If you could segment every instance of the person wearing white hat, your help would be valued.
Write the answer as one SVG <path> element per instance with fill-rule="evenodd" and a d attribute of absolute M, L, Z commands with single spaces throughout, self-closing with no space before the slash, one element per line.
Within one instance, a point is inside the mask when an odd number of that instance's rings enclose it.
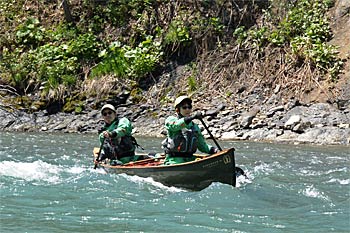
<path fill-rule="evenodd" d="M 186 96 L 180 96 L 175 100 L 174 105 L 175 111 L 176 109 L 177 116 L 170 116 L 166 119 L 165 123 L 165 127 L 167 130 L 167 137 L 162 143 L 162 148 L 165 150 L 166 156 L 164 163 L 166 165 L 176 164 L 195 160 L 195 156 L 193 155 L 197 149 L 202 152 L 209 154 L 213 154 L 218 152 L 217 148 L 207 144 L 197 124 L 192 121 L 195 119 L 202 119 L 203 116 L 200 111 L 192 115 L 192 101 L 190 97 Z"/>
<path fill-rule="evenodd" d="M 94 162 L 97 163 L 105 159 L 109 159 L 112 165 L 118 164 L 122 164 L 130 162 L 135 160 L 135 145 L 137 144 L 134 137 L 133 138 L 131 134 L 132 130 L 132 124 L 128 119 L 124 117 L 119 119 L 116 114 L 116 111 L 114 106 L 110 104 L 105 104 L 101 109 L 101 113 L 105 124 L 99 133 L 99 141 L 103 145 L 100 157 Z"/>

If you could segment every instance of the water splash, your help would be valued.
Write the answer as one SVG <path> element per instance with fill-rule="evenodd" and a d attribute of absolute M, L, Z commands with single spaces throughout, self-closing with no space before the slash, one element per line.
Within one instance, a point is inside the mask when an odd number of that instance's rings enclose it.
<path fill-rule="evenodd" d="M 243 186 L 243 185 L 252 183 L 253 178 L 254 180 L 254 175 L 249 171 L 245 171 L 245 175 L 241 175 L 237 177 L 236 178 L 236 187 L 238 188 Z"/>
<path fill-rule="evenodd" d="M 151 177 L 145 178 L 137 176 L 131 176 L 124 174 L 119 175 L 123 177 L 126 179 L 131 182 L 136 183 L 140 186 L 144 186 L 145 184 L 150 185 L 152 186 L 171 193 L 186 192 L 183 189 L 175 187 L 170 187 L 166 186 L 159 182 L 154 181 Z"/>
<path fill-rule="evenodd" d="M 56 165 L 49 164 L 40 160 L 32 162 L 24 162 L 4 161 L 0 163 L 0 176 L 6 176 L 23 179 L 27 181 L 31 181 L 38 180 L 45 181 L 51 183 L 59 183 L 60 181 L 59 173 L 60 173 L 62 169 Z"/>
<path fill-rule="evenodd" d="M 306 196 L 308 197 L 317 198 L 327 201 L 330 201 L 329 197 L 322 192 L 321 192 L 312 185 L 311 186 L 307 186 L 304 190 L 299 191 L 299 193 L 301 193 Z"/>
<path fill-rule="evenodd" d="M 327 182 L 330 183 L 338 183 L 342 185 L 346 185 L 350 184 L 350 179 L 338 179 L 332 178 L 332 179 Z"/>
<path fill-rule="evenodd" d="M 28 181 L 39 181 L 48 183 L 53 184 L 59 184 L 68 181 L 68 182 L 72 180 L 72 174 L 77 175 L 82 175 L 90 169 L 78 166 L 68 167 L 48 163 L 41 160 L 38 160 L 33 162 L 26 162 L 4 161 L 0 162 L 0 176 L 4 176 L 11 177 Z M 83 176 L 74 176 L 73 181 Z M 67 176 L 66 174 L 70 174 Z"/>

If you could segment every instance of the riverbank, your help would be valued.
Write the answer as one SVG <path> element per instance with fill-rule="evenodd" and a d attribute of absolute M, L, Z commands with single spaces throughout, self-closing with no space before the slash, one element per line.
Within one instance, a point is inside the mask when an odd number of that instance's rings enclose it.
<path fill-rule="evenodd" d="M 111 74 L 96 78 L 88 78 L 96 61 L 89 62 L 93 67 L 88 66 L 81 70 L 77 68 L 77 82 L 75 87 L 62 85 L 58 88 L 46 87 L 50 82 L 45 81 L 49 76 L 42 72 L 42 77 L 37 76 L 37 68 L 25 58 L 26 52 L 20 56 L 16 53 L 6 55 L 8 59 L 0 80 L 0 131 L 87 133 L 96 133 L 103 123 L 98 109 L 107 102 L 117 105 L 119 117 L 127 116 L 133 123 L 136 136 L 165 137 L 163 125 L 166 117 L 175 113 L 172 104 L 175 97 L 181 94 L 193 94 L 195 111 L 201 110 L 207 114 L 205 121 L 214 136 L 222 140 L 251 140 L 284 143 L 302 143 L 336 145 L 350 145 L 350 90 L 349 11 L 349 1 L 341 0 L 335 2 L 328 12 L 331 39 L 326 43 L 337 46 L 344 72 L 333 78 L 317 69 L 318 65 L 309 59 L 304 60 L 304 55 L 292 53 L 291 48 L 269 43 L 261 48 L 254 45 L 256 39 L 265 44 L 266 36 L 272 38 L 270 34 L 259 35 L 273 24 L 267 21 L 265 26 L 258 23 L 265 21 L 264 15 L 260 15 L 259 7 L 243 8 L 249 10 L 242 12 L 236 12 L 237 6 L 227 2 L 229 7 L 219 8 L 212 5 L 211 11 L 215 12 L 219 9 L 231 10 L 231 13 L 224 11 L 213 14 L 222 16 L 227 31 L 221 39 L 215 35 L 221 26 L 215 23 L 212 27 L 203 27 L 204 32 L 198 31 L 192 32 L 193 43 L 199 46 L 172 46 L 178 50 L 169 53 L 178 55 L 164 59 L 164 64 L 157 62 L 159 69 L 155 72 L 140 79 L 129 79 L 121 75 Z M 45 70 L 54 67 L 66 68 L 65 60 L 56 61 L 57 57 L 66 57 L 67 37 L 62 35 L 63 40 L 59 42 L 55 40 L 42 47 L 40 42 L 34 44 L 38 51 L 56 51 L 57 46 L 62 55 L 55 54 L 44 59 L 34 62 Z M 35 30 L 41 39 L 41 28 L 56 28 L 55 23 L 48 19 L 60 19 L 64 14 L 60 8 L 52 7 L 55 11 L 49 12 L 50 7 L 26 1 L 26 9 L 31 9 L 31 15 L 46 13 L 58 17 L 42 17 L 42 24 L 35 24 Z M 97 41 L 115 41 L 116 31 L 125 30 L 124 41 L 134 41 L 134 37 L 140 39 L 130 27 L 116 28 L 111 24 L 104 33 L 98 32 L 101 37 Z M 14 39 L 19 25 L 12 25 L 13 21 L 18 23 L 24 20 L 14 20 L 4 28 Z M 177 22 L 177 18 L 165 17 L 170 20 L 155 22 L 162 28 L 167 28 L 173 22 Z M 12 48 L 23 46 L 22 51 L 32 51 L 33 45 L 18 45 L 14 42 L 6 51 L 11 52 Z M 90 11 L 79 2 L 72 9 L 84 15 Z M 244 38 L 246 33 L 259 36 L 253 41 L 237 42 Z M 92 35 L 82 35 L 82 37 L 74 36 L 69 44 L 73 46 L 83 43 L 75 39 Z M 165 4 L 162 9 L 167 12 L 169 6 L 180 6 L 184 3 L 176 0 L 173 5 Z M 86 47 L 77 46 L 76 50 L 84 54 L 87 48 L 97 48 L 88 44 Z M 196 8 L 200 14 L 204 13 L 196 4 L 192 7 L 188 6 L 190 15 Z M 237 33 L 238 26 L 247 26 L 248 32 Z M 86 21 L 92 17 L 76 17 L 83 20 L 81 25 L 91 25 Z M 184 24 L 197 27 L 197 20 L 190 20 Z M 201 49 L 194 58 L 189 49 Z M 58 70 L 54 76 L 60 82 L 62 74 Z M 69 61 L 76 61 L 76 51 L 72 56 Z M 255 28 L 247 22 L 253 19 L 252 23 L 257 23 Z M 240 20 L 236 24 L 230 21 L 235 18 Z M 26 17 L 7 11 L 13 15 L 17 15 L 22 19 Z M 318 32 L 329 31 L 327 26 Z M 51 34 L 45 34 L 49 43 Z M 204 134 L 208 137 L 206 130 L 201 126 Z M 134 19 L 129 22 L 133 29 Z M 234 38 L 225 38 L 229 35 L 235 35 Z M 144 35 L 143 25 L 139 29 Z M 203 14 L 203 19 L 207 18 L 208 14 Z M 214 41 L 220 42 L 216 48 Z M 4 72 L 9 66 L 13 69 Z M 272 5 L 278 11 L 280 7 Z M 209 17 L 210 26 L 213 18 Z M 322 28 L 329 23 L 322 23 Z M 291 44 L 285 40 L 284 45 Z M 287 16 L 282 14 L 276 18 Z M 250 19 L 244 24 L 245 18 Z M 63 62 L 61 66 L 56 62 Z M 166 48 L 172 47 L 169 43 Z M 240 34 L 242 38 L 236 38 Z"/>
<path fill-rule="evenodd" d="M 300 144 L 298 143 L 332 145 L 350 145 L 350 101 L 337 106 L 326 103 L 303 104 L 295 100 L 290 100 L 287 104 L 275 106 L 269 105 L 256 105 L 246 110 L 243 105 L 232 106 L 224 101 L 214 100 L 205 107 L 199 102 L 196 110 L 202 110 L 207 116 L 204 120 L 214 136 L 221 140 L 243 140 Z M 0 108 L 0 131 L 37 132 L 91 133 L 95 134 L 103 124 L 99 110 L 88 108 L 81 114 L 58 113 L 49 115 L 46 111 L 41 111 L 30 114 L 16 110 L 10 111 Z M 117 108 L 117 112 L 120 117 L 128 117 L 133 123 L 135 136 L 165 137 L 164 122 L 167 116 L 174 113 L 172 105 L 160 107 L 152 104 L 133 105 L 129 104 Z M 205 129 L 201 126 L 204 136 L 209 137 Z"/>

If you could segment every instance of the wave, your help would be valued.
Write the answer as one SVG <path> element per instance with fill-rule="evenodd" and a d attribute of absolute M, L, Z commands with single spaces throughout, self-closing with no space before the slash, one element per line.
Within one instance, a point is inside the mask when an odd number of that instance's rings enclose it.
<path fill-rule="evenodd" d="M 58 166 L 49 164 L 40 160 L 29 163 L 30 162 L 20 162 L 8 161 L 4 161 L 0 163 L 0 176 L 6 176 L 23 179 L 27 181 L 41 180 L 52 183 L 56 183 L 60 181 L 59 175 L 60 169 Z"/>
<path fill-rule="evenodd" d="M 75 166 L 73 167 L 62 167 L 64 166 L 50 164 L 41 160 L 38 160 L 33 162 L 26 162 L 4 161 L 0 162 L 0 176 L 4 176 L 11 177 L 19 179 L 22 179 L 26 181 L 43 181 L 52 184 L 56 184 L 64 182 L 63 175 L 64 173 L 77 174 L 81 174 L 89 169 Z"/>
<path fill-rule="evenodd" d="M 144 177 L 125 175 L 127 174 L 120 174 L 120 176 L 121 176 L 128 180 L 139 185 L 140 187 L 144 187 L 145 183 L 146 184 L 150 185 L 158 189 L 160 189 L 164 191 L 172 193 L 185 192 L 185 190 L 180 188 L 174 187 L 173 186 L 171 187 L 166 186 L 159 182 L 154 181 L 151 177 L 143 178 Z"/>
<path fill-rule="evenodd" d="M 338 183 L 342 185 L 346 185 L 350 184 L 350 179 L 338 179 L 332 178 L 332 179 L 327 182 L 330 183 Z"/>
<path fill-rule="evenodd" d="M 242 187 L 247 184 L 251 184 L 253 182 L 254 176 L 250 171 L 246 171 L 245 169 L 245 176 L 243 175 L 239 175 L 241 176 L 236 177 L 236 188 L 238 188 Z"/>
<path fill-rule="evenodd" d="M 321 192 L 312 185 L 311 186 L 307 186 L 305 189 L 300 191 L 299 193 L 302 193 L 304 196 L 309 197 L 321 199 L 329 202 L 330 200 L 330 198 L 322 192 Z"/>

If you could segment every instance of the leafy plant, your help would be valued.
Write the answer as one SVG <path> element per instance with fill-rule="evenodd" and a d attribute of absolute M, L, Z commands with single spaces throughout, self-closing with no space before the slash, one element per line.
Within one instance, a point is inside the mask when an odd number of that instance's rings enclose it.
<path fill-rule="evenodd" d="M 67 85 L 67 87 L 74 85 L 78 77 L 78 74 L 85 62 L 90 61 L 96 58 L 99 51 L 100 45 L 95 36 L 90 33 L 77 35 L 75 30 L 71 31 L 67 29 L 58 28 L 66 33 L 62 34 L 71 36 L 65 37 L 54 31 L 48 31 L 46 34 L 47 39 L 51 39 L 51 43 L 39 45 L 41 38 L 40 33 L 31 33 L 34 32 L 42 32 L 46 30 L 34 30 L 38 24 L 38 20 L 28 20 L 20 29 L 17 35 L 22 44 L 12 52 L 5 49 L 3 55 L 4 59 L 1 61 L 0 66 L 4 68 L 3 72 L 11 83 L 18 88 L 21 93 L 24 93 L 31 81 L 42 83 L 46 89 L 55 89 L 61 84 Z M 24 45 L 32 48 L 27 49 Z"/>
<path fill-rule="evenodd" d="M 299 57 L 305 59 L 313 64 L 324 73 L 329 73 L 334 80 L 341 70 L 342 63 L 337 56 L 337 52 L 335 47 L 326 43 L 331 37 L 331 32 L 326 14 L 329 6 L 331 6 L 330 1 L 318 0 L 313 1 L 301 0 L 296 3 L 296 5 L 288 13 L 287 18 L 280 25 L 279 33 L 282 37 L 287 39 L 290 43 L 293 53 Z M 272 39 L 271 42 L 275 42 Z"/>
<path fill-rule="evenodd" d="M 39 45 L 44 40 L 45 36 L 45 30 L 40 24 L 39 20 L 35 18 L 28 18 L 25 22 L 24 24 L 20 25 L 16 33 L 17 44 L 21 44 L 35 46 Z"/>
<path fill-rule="evenodd" d="M 189 77 L 188 78 L 188 82 L 189 90 L 192 92 L 196 90 L 197 88 L 197 83 L 195 77 L 191 76 Z"/>
<path fill-rule="evenodd" d="M 153 39 L 150 35 L 145 40 L 140 43 L 136 48 L 132 48 L 131 46 L 127 45 L 123 45 L 119 42 L 114 42 L 109 46 L 108 50 L 104 50 L 100 53 L 100 57 L 102 60 L 92 71 L 92 76 L 95 76 L 112 73 L 120 77 L 141 78 L 145 76 L 148 73 L 153 71 L 159 62 L 162 56 L 161 44 Z"/>
<path fill-rule="evenodd" d="M 178 45 L 182 43 L 187 43 L 191 41 L 192 39 L 190 35 L 189 27 L 188 27 L 185 25 L 183 20 L 174 19 L 170 24 L 165 36 L 165 44 L 171 44 Z"/>
<path fill-rule="evenodd" d="M 222 33 L 221 32 L 223 31 L 224 27 L 224 25 L 223 25 L 218 17 L 211 17 L 209 20 L 210 25 L 212 25 L 215 31 Z"/>
<path fill-rule="evenodd" d="M 239 26 L 241 27 L 237 27 L 233 33 L 233 36 L 236 37 L 237 42 L 240 43 L 244 42 L 247 39 L 248 35 L 248 34 L 244 26 Z"/>

